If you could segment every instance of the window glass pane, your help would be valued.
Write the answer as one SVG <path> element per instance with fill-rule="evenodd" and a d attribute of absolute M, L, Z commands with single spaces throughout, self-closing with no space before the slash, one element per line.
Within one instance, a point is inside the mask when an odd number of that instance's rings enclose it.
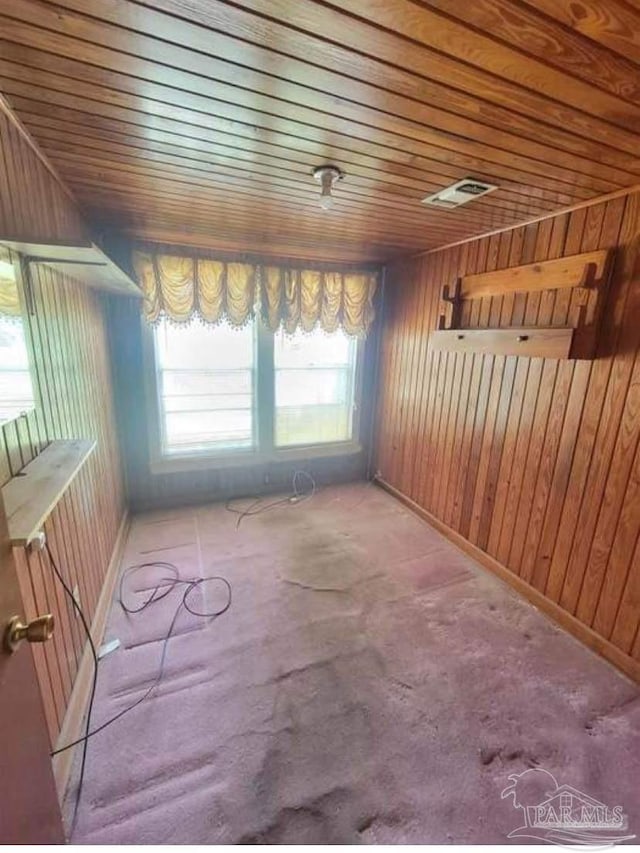
<path fill-rule="evenodd" d="M 208 451 L 212 452 L 253 447 L 255 431 L 254 422 L 255 349 L 254 331 L 251 325 L 238 330 L 223 325 L 211 327 L 195 322 L 180 327 L 163 321 L 155 331 L 163 452 L 170 453 Z"/>
<path fill-rule="evenodd" d="M 275 439 L 277 447 L 345 441 L 352 439 L 357 342 L 340 331 L 329 335 L 318 329 L 310 334 L 299 332 L 290 337 L 281 332 L 276 335 L 274 345 L 276 412 L 275 419 Z"/>

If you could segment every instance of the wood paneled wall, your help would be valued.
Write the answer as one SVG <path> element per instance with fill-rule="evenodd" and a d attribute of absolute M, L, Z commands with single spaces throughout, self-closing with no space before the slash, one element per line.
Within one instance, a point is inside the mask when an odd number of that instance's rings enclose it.
<path fill-rule="evenodd" d="M 387 272 L 377 432 L 377 466 L 381 479 L 489 558 L 487 564 L 508 569 L 508 578 L 569 627 L 632 674 L 640 675 L 640 255 L 640 196 L 632 195 L 392 265 Z M 607 247 L 618 247 L 595 361 L 574 361 L 429 351 L 429 336 L 437 325 L 442 285 L 453 285 L 457 277 Z M 576 321 L 577 303 L 569 290 L 478 299 L 464 305 L 463 326 L 476 327 L 519 325 L 565 325 Z"/>
<path fill-rule="evenodd" d="M 113 411 L 111 378 L 102 295 L 77 282 L 40 267 L 30 266 L 32 305 L 27 324 L 31 342 L 35 383 L 39 404 L 33 413 L 0 429 L 0 485 L 6 482 L 52 439 L 78 437 L 97 438 L 96 449 L 46 523 L 47 540 L 70 587 L 78 586 L 81 603 L 88 618 L 92 619 L 125 510 L 119 451 Z M 0 237 L 39 241 L 83 239 L 84 233 L 81 219 L 68 196 L 8 118 L 0 112 Z M 32 646 L 52 745 L 56 740 L 67 708 L 85 642 L 82 628 L 45 558 L 16 550 L 15 554 L 27 618 L 46 612 L 53 612 L 57 625 L 50 643 Z"/>

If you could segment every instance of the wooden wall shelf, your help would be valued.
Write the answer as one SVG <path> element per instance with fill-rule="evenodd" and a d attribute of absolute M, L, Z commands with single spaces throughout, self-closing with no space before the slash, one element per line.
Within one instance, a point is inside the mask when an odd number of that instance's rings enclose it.
<path fill-rule="evenodd" d="M 86 460 L 96 447 L 96 440 L 57 440 L 52 442 L 26 466 L 20 474 L 12 478 L 1 490 L 6 512 L 10 539 L 13 546 L 25 546 L 40 529 Z"/>
<path fill-rule="evenodd" d="M 90 242 L 84 245 L 70 244 L 62 242 L 54 243 L 35 243 L 0 239 L 1 244 L 21 254 L 31 263 L 42 264 L 72 278 L 76 279 L 92 287 L 111 291 L 117 293 L 142 297 L 142 290 L 126 271 L 98 246 Z"/>
<path fill-rule="evenodd" d="M 572 355 L 574 328 L 524 328 L 435 330 L 430 336 L 430 347 L 435 350 L 491 354 L 564 359 L 578 356 Z"/>
<path fill-rule="evenodd" d="M 564 359 L 594 359 L 599 325 L 611 267 L 612 250 L 606 249 L 457 278 L 453 287 L 444 286 L 441 300 L 448 305 L 448 323 L 446 313 L 440 316 L 438 329 L 430 335 L 430 348 L 437 350 Z M 461 322 L 463 301 L 504 296 L 510 294 L 555 290 L 563 288 L 575 288 L 579 294 L 579 311 L 573 327 L 542 327 L 462 328 Z M 593 290 L 596 301 L 591 322 L 584 324 L 589 302 L 589 290 Z"/>

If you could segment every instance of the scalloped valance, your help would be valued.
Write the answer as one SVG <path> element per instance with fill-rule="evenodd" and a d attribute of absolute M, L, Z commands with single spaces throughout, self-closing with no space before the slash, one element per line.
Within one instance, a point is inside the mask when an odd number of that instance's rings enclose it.
<path fill-rule="evenodd" d="M 134 255 L 134 267 L 145 297 L 143 312 L 148 322 L 153 324 L 165 317 L 176 323 L 185 323 L 196 317 L 209 324 L 216 324 L 224 320 L 236 327 L 243 326 L 258 313 L 266 327 L 275 332 L 281 325 L 288 334 L 300 329 L 310 331 L 318 325 L 328 333 L 340 329 L 350 336 L 365 337 L 374 318 L 373 300 L 377 278 L 373 271 L 341 272 L 296 268 L 137 251 Z"/>

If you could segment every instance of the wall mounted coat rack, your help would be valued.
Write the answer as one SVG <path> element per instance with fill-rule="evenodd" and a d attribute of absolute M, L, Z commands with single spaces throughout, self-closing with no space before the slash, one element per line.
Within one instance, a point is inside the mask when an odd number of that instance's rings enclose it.
<path fill-rule="evenodd" d="M 438 350 L 487 353 L 499 355 L 523 355 L 533 357 L 591 359 L 595 357 L 597 337 L 611 265 L 611 250 L 605 249 L 557 259 L 462 277 L 458 279 L 453 287 L 443 287 L 442 300 L 448 306 L 447 313 L 440 316 L 439 329 L 432 333 L 429 347 Z M 565 327 L 540 327 L 476 328 L 462 329 L 461 322 L 463 303 L 472 299 L 502 296 L 519 292 L 531 293 L 563 288 L 579 289 L 579 312 L 575 326 Z M 587 305 L 590 291 L 598 292 L 590 324 L 585 323 Z"/>

